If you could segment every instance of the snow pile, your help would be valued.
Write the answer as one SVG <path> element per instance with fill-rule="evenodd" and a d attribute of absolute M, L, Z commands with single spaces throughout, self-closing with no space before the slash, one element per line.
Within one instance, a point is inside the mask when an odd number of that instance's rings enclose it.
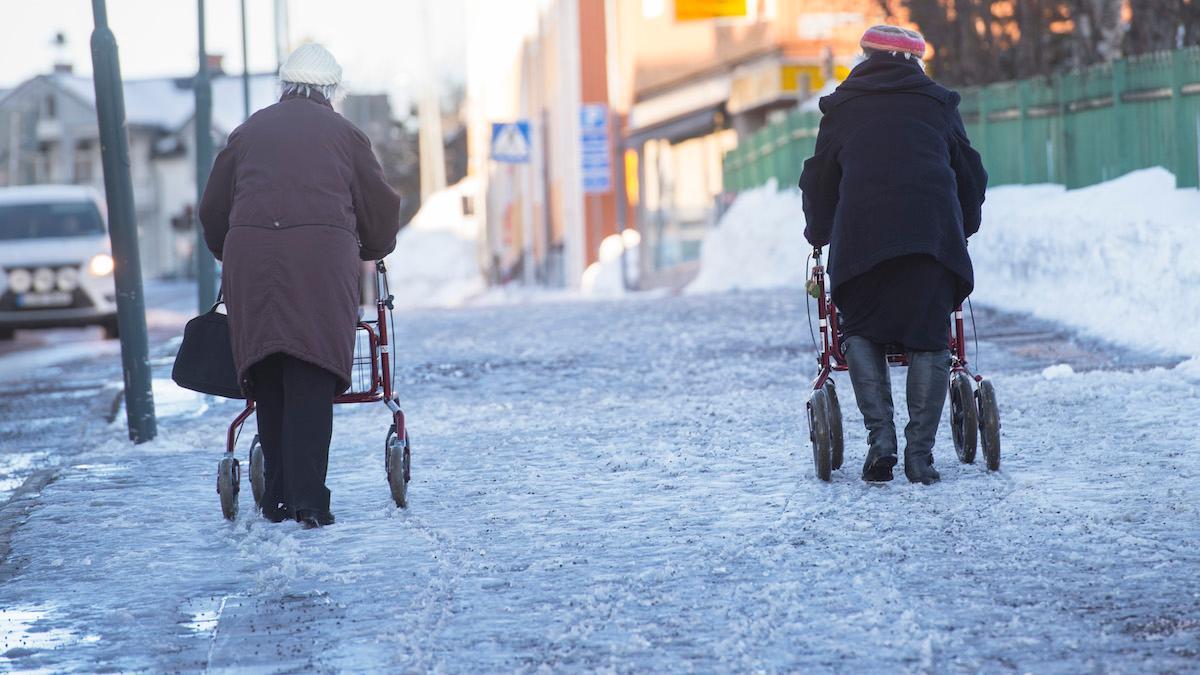
<path fill-rule="evenodd" d="M 601 243 L 598 262 L 590 264 L 582 276 L 580 291 L 586 296 L 618 296 L 626 293 L 624 276 L 628 277 L 630 287 L 635 286 L 638 278 L 640 234 L 636 230 L 628 229 L 622 233 L 608 236 Z M 624 252 L 625 262 L 621 263 Z M 625 271 L 621 271 L 624 263 Z"/>
<path fill-rule="evenodd" d="M 1071 364 L 1061 363 L 1045 368 L 1042 372 L 1042 376 L 1046 379 L 1050 380 L 1066 378 L 1076 374 Z"/>
<path fill-rule="evenodd" d="M 1004 310 L 1029 312 L 1111 340 L 1166 354 L 1200 357 L 1200 190 L 1174 188 L 1174 176 L 1162 168 L 1134 172 L 1100 185 L 1069 191 L 1057 185 L 1006 186 L 989 189 L 981 231 L 969 243 L 976 274 L 975 300 Z M 801 197 L 797 190 L 778 191 L 773 183 L 742 193 L 718 226 L 704 237 L 701 272 L 689 292 L 803 284 L 806 277 L 805 258 L 810 248 L 801 235 L 804 224 Z"/>
<path fill-rule="evenodd" d="M 976 299 L 999 308 L 1030 312 L 1039 317 L 1060 321 L 1113 340 L 1165 353 L 1200 357 L 1200 190 L 1175 188 L 1174 176 L 1162 168 L 1136 171 L 1103 184 L 1068 192 L 1059 186 L 1007 186 L 990 189 L 984 211 L 984 225 L 969 247 L 976 269 Z"/>
<path fill-rule="evenodd" d="M 722 218 L 717 226 L 706 233 L 701 250 L 701 269 L 697 277 L 686 289 L 689 293 L 758 288 L 802 284 L 807 276 L 806 259 L 811 248 L 803 238 L 804 220 L 799 190 L 778 190 L 775 181 L 771 179 L 766 185 L 743 192 Z"/>
<path fill-rule="evenodd" d="M 473 196 L 477 189 L 476 179 L 468 178 L 455 185 L 432 194 L 397 239 L 396 251 L 385 259 L 389 270 L 390 289 L 400 307 L 435 306 L 458 306 L 485 290 L 485 282 L 477 263 L 479 226 L 477 217 L 463 215 L 463 196 Z"/>

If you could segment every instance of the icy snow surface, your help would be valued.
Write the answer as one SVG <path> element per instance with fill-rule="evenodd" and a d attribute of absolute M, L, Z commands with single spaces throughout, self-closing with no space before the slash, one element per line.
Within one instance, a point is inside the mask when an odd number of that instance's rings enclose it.
<path fill-rule="evenodd" d="M 233 525 L 221 520 L 213 475 L 237 401 L 212 404 L 201 417 L 165 417 L 156 441 L 131 447 L 120 429 L 100 429 L 17 529 L 0 573 L 0 670 L 163 671 L 240 668 L 256 672 L 399 671 L 972 671 L 1095 672 L 1196 670 L 1200 653 L 1200 458 L 1195 439 L 1200 380 L 1195 369 L 1092 370 L 1119 357 L 1058 338 L 1048 353 L 1018 339 L 1030 326 L 983 314 L 980 364 L 995 381 L 1003 413 L 1004 471 L 957 463 L 944 421 L 935 453 L 945 481 L 929 488 L 900 481 L 876 488 L 858 480 L 865 439 L 849 383 L 837 375 L 846 421 L 846 465 L 828 485 L 814 479 L 803 409 L 813 368 L 801 292 L 777 290 L 733 294 L 406 312 L 400 326 L 400 386 L 416 450 L 410 509 L 398 510 L 389 503 L 381 459 L 389 417 L 382 405 L 339 408 L 329 478 L 338 524 L 314 532 L 264 521 L 252 512 L 248 483 L 243 485 L 242 514 Z M 1046 380 L 1042 369 L 1066 361 L 1077 365 L 1073 377 Z M 902 371 L 893 371 L 899 425 L 905 423 Z M 254 429 L 251 424 L 238 446 L 243 457 Z"/>
<path fill-rule="evenodd" d="M 1093 334 L 1141 349 L 1176 355 L 1200 356 L 1200 200 L 1200 190 L 1174 188 L 1174 176 L 1159 167 L 1135 172 L 1103 184 L 1070 192 L 1053 185 L 995 187 L 988 191 L 981 231 L 969 241 L 976 279 L 974 301 L 1062 322 Z M 804 218 L 798 189 L 777 190 L 772 184 L 744 192 L 703 242 L 701 275 L 687 289 L 692 292 L 802 284 L 806 276 L 805 259 L 811 248 L 803 239 Z"/>

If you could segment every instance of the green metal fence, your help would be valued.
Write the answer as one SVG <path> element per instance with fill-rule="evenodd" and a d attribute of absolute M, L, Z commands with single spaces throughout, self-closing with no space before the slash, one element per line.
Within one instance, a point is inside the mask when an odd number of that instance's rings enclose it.
<path fill-rule="evenodd" d="M 1075 188 L 1095 184 L 1143 167 L 1163 166 L 1175 173 L 1179 187 L 1200 187 L 1200 48 L 1144 55 L 1053 77 L 1000 83 L 963 90 L 960 110 L 972 141 L 983 157 L 993 185 L 1053 182 Z M 761 185 L 774 176 L 781 186 L 796 185 L 803 161 L 813 153 L 820 114 L 797 111 L 741 140 L 724 158 L 724 190 L 737 191 Z"/>

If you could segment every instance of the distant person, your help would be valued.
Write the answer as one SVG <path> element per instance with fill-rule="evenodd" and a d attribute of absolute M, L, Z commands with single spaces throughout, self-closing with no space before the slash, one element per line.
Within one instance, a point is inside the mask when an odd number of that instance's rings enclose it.
<path fill-rule="evenodd" d="M 254 114 L 230 135 L 227 146 L 217 156 L 199 207 L 206 243 L 223 265 L 222 287 L 227 307 L 234 356 L 243 390 L 256 401 L 259 435 L 264 453 L 266 482 L 262 513 L 275 523 L 292 517 L 310 528 L 334 523 L 326 481 L 334 396 L 349 388 L 359 303 L 360 260 L 377 260 L 392 252 L 400 225 L 400 197 L 388 186 L 366 136 L 330 105 L 341 80 L 342 68 L 325 48 L 309 43 L 295 50 L 280 69 L 281 101 Z"/>
<path fill-rule="evenodd" d="M 844 350 L 855 395 L 868 432 L 869 449 L 861 476 L 867 481 L 891 481 L 897 458 L 897 442 L 886 350 L 891 345 L 906 351 L 908 357 L 905 474 L 910 481 L 928 484 L 941 479 L 933 464 L 932 450 L 947 392 L 950 361 L 948 342 L 950 313 L 973 289 L 973 271 L 966 240 L 979 229 L 987 179 L 979 154 L 970 145 L 958 109 L 959 95 L 935 83 L 924 72 L 925 41 L 919 33 L 895 26 L 874 26 L 860 40 L 866 58 L 832 94 L 821 99 L 822 118 L 814 155 L 805 162 L 800 182 L 807 225 L 804 235 L 813 246 L 828 246 L 832 297 L 841 312 Z"/>

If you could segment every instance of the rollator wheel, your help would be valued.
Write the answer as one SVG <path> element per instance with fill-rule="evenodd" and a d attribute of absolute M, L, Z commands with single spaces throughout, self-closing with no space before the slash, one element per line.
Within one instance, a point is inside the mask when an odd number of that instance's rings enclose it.
<path fill-rule="evenodd" d="M 832 441 L 830 427 L 830 408 L 826 390 L 822 388 L 813 392 L 807 404 L 808 415 L 816 475 L 822 481 L 830 482 L 832 463 Z"/>
<path fill-rule="evenodd" d="M 217 487 L 223 515 L 228 520 L 234 520 L 238 513 L 238 496 L 240 488 L 240 466 L 238 460 L 231 453 L 227 453 L 220 461 L 218 465 Z"/>
<path fill-rule="evenodd" d="M 261 508 L 265 494 L 265 459 L 258 435 L 255 435 L 251 445 L 249 456 L 250 476 L 253 497 L 256 507 Z"/>
<path fill-rule="evenodd" d="M 971 378 L 961 371 L 952 375 L 949 386 L 949 392 L 951 407 L 951 424 L 954 446 L 960 462 L 968 464 L 975 462 L 979 420 Z"/>
<path fill-rule="evenodd" d="M 385 463 L 387 474 L 387 479 L 393 500 L 399 508 L 407 508 L 407 486 L 411 479 L 411 451 L 408 435 L 406 429 L 403 439 L 397 436 L 394 424 L 389 431 L 385 446 Z"/>
<path fill-rule="evenodd" d="M 978 404 L 980 433 L 982 441 L 983 451 L 988 471 L 999 471 L 1001 450 L 1000 437 L 1000 417 L 993 384 L 990 380 L 985 379 L 979 382 L 979 387 L 976 393 Z"/>
<path fill-rule="evenodd" d="M 836 388 L 832 379 L 828 379 L 823 387 L 826 392 L 827 402 L 829 409 L 830 434 L 831 442 L 831 470 L 838 470 L 842 467 L 844 458 L 844 447 L 843 420 Z"/>

